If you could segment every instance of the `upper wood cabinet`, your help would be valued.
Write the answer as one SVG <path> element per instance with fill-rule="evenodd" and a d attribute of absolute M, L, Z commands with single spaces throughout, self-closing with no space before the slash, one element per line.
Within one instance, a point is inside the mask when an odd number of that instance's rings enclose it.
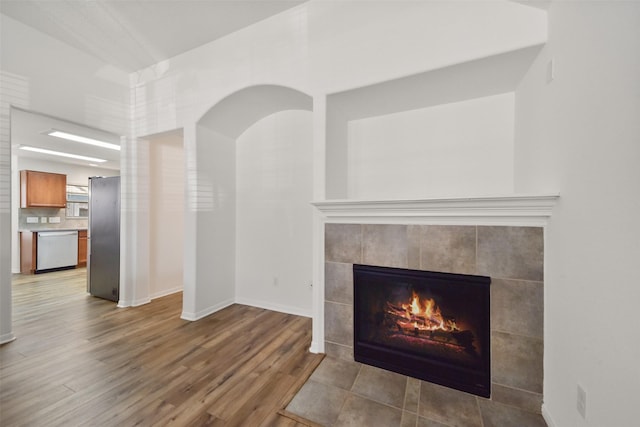
<path fill-rule="evenodd" d="M 66 175 L 62 174 L 25 170 L 21 170 L 20 175 L 21 201 L 20 208 L 39 207 L 66 208 Z"/>

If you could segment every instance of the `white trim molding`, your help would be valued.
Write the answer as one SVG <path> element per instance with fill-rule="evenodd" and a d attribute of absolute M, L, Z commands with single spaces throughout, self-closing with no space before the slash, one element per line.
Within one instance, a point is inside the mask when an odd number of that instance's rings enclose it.
<path fill-rule="evenodd" d="M 181 315 L 181 319 L 191 321 L 196 321 L 201 319 L 207 316 L 223 309 L 235 303 L 235 299 L 228 299 L 217 304 L 195 312 L 187 312 L 183 310 Z"/>
<path fill-rule="evenodd" d="M 375 201 L 357 200 L 332 200 L 311 202 L 324 216 L 325 222 L 364 223 L 382 222 L 387 223 L 435 224 L 512 225 L 527 225 L 540 226 L 545 225 L 559 197 L 558 193 L 538 195 L 514 195 L 475 197 L 441 198 L 406 200 L 379 200 Z"/>
<path fill-rule="evenodd" d="M 8 333 L 0 336 L 0 345 L 3 344 L 5 344 L 14 341 L 16 338 L 16 336 L 12 333 Z"/>
<path fill-rule="evenodd" d="M 236 297 L 235 304 L 239 304 L 278 312 L 288 314 L 304 317 L 311 318 L 312 316 L 311 310 L 306 310 L 300 309 L 296 307 L 277 304 L 260 300 L 249 298 L 240 297 Z"/>

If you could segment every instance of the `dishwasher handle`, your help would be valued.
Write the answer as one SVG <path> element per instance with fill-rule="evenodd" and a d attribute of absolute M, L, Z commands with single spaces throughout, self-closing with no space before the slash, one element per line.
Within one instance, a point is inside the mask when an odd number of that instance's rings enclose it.
<path fill-rule="evenodd" d="M 77 235 L 77 231 L 66 231 L 62 232 L 53 231 L 49 232 L 38 232 L 38 236 L 41 237 L 54 237 L 72 235 Z"/>

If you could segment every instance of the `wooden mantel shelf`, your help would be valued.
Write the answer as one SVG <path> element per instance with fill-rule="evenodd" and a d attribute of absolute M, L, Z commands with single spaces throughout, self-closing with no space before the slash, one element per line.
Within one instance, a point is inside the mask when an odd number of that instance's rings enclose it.
<path fill-rule="evenodd" d="M 496 196 L 418 199 L 412 200 L 328 200 L 311 202 L 322 214 L 324 222 L 369 223 L 383 222 L 388 223 L 422 223 L 492 225 L 496 224 L 515 225 L 542 225 L 546 224 L 559 197 L 558 193 L 552 194 L 521 195 L 520 194 Z"/>

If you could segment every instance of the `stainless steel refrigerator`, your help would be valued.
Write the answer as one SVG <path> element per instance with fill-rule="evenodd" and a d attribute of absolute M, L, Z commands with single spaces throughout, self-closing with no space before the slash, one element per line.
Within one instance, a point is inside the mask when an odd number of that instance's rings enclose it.
<path fill-rule="evenodd" d="M 89 177 L 89 208 L 88 231 L 87 284 L 88 292 L 93 296 L 117 302 L 119 297 L 120 259 L 120 177 Z"/>

